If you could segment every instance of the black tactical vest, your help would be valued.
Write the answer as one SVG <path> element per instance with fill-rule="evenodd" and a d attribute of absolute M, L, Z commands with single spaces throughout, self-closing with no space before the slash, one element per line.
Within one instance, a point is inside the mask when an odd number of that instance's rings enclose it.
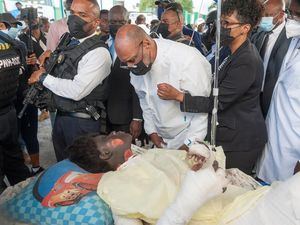
<path fill-rule="evenodd" d="M 74 47 L 71 46 L 66 48 L 65 50 L 59 53 L 58 63 L 51 74 L 52 75 L 59 78 L 73 80 L 77 74 L 77 70 L 78 64 L 84 55 L 93 50 L 99 47 L 107 47 L 103 41 L 102 42 L 97 34 L 92 37 L 87 39 L 79 45 Z M 86 106 L 93 106 L 98 109 L 104 109 L 103 101 L 107 100 L 108 91 L 107 82 L 106 78 L 102 83 L 95 88 L 89 95 L 82 99 L 78 101 L 66 98 L 53 94 L 51 100 L 51 107 L 63 112 L 86 112 Z"/>
<path fill-rule="evenodd" d="M 15 99 L 18 86 L 18 79 L 20 71 L 21 63 L 21 59 L 22 57 L 14 45 L 14 41 L 11 39 L 10 43 L 7 41 L 9 37 L 5 35 L 1 31 L 0 38 L 1 42 L 0 47 L 0 110 L 5 108 L 12 104 Z"/>

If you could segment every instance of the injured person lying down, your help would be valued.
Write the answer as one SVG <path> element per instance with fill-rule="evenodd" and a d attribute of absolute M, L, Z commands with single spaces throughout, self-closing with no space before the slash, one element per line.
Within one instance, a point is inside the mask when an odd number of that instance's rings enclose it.
<path fill-rule="evenodd" d="M 23 182 L 7 189 L 0 197 L 0 211 L 2 215 L 1 221 L 6 225 L 21 222 L 26 224 L 43 225 L 57 224 L 68 225 L 87 225 L 91 224 L 104 225 L 139 225 L 146 224 L 169 225 L 219 225 L 223 224 L 238 225 L 262 224 L 279 225 L 300 224 L 300 199 L 299 195 L 300 185 L 300 174 L 296 175 L 286 182 L 263 187 L 250 177 L 236 169 L 224 170 L 225 157 L 221 147 L 214 150 L 204 143 L 194 143 L 188 151 L 156 149 L 145 150 L 131 144 L 132 136 L 119 132 L 107 136 L 91 135 L 80 137 L 66 150 L 69 155 L 68 159 L 58 163 L 48 169 L 38 177 Z"/>

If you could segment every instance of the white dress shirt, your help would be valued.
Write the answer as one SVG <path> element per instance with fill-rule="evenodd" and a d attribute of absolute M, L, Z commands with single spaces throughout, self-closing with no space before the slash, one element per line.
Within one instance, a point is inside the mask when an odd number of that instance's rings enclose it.
<path fill-rule="evenodd" d="M 155 39 L 157 47 L 157 55 L 150 71 L 145 76 L 137 76 L 131 73 L 131 82 L 134 87 L 139 98 L 145 123 L 145 131 L 149 134 L 156 133 L 163 138 L 167 145 L 166 147 L 170 149 L 177 149 L 184 144 L 188 145 L 193 142 L 196 138 L 203 140 L 207 133 L 207 113 L 191 113 L 181 112 L 179 102 L 172 100 L 163 100 L 158 97 L 157 92 L 157 85 L 161 83 L 167 83 L 178 89 L 188 92 L 194 96 L 209 96 L 211 88 L 211 67 L 209 63 L 201 54 L 197 49 L 170 40 L 162 39 Z"/>
<path fill-rule="evenodd" d="M 269 60 L 274 46 L 281 32 L 285 26 L 286 22 L 285 21 L 281 24 L 275 29 L 272 32 L 269 36 L 269 38 L 266 49 L 264 57 L 264 75 L 262 87 L 262 91 L 263 91 L 265 79 L 267 67 L 268 67 Z"/>
<path fill-rule="evenodd" d="M 63 97 L 78 101 L 82 99 L 88 95 L 110 74 L 111 68 L 111 63 L 112 63 L 109 51 L 106 48 L 100 47 L 92 50 L 82 57 L 78 64 L 78 73 L 73 80 L 67 79 L 58 78 L 51 75 L 47 75 L 43 83 L 43 85 L 57 95 Z M 95 34 L 82 39 L 79 39 L 80 43 L 81 43 L 86 39 L 91 37 Z"/>
<path fill-rule="evenodd" d="M 108 44 L 110 55 L 111 53 L 112 63 L 114 66 L 115 61 L 117 57 L 117 56 L 114 45 L 114 40 L 110 34 L 109 37 L 109 38 L 106 42 L 107 46 Z"/>

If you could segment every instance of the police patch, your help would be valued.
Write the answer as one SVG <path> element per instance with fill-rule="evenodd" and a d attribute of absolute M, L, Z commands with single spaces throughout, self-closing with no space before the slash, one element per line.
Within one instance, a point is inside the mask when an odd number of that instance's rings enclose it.
<path fill-rule="evenodd" d="M 20 57 L 19 56 L 15 56 L 13 57 L 9 57 L 2 59 L 0 59 L 0 69 L 4 69 L 12 67 L 19 66 L 21 65 L 20 61 Z"/>

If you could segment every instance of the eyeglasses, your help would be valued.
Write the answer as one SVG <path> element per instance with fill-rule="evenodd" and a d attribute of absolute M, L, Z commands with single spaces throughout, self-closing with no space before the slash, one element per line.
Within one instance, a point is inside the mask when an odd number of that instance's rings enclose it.
<path fill-rule="evenodd" d="M 133 57 L 129 60 L 125 62 L 120 62 L 120 68 L 124 69 L 128 69 L 129 70 L 135 68 L 137 68 L 137 65 L 135 64 L 138 60 L 137 59 L 141 58 L 139 57 L 140 53 L 141 50 L 142 51 L 142 55 L 143 57 L 143 48 L 142 46 L 142 50 L 141 49 L 140 51 L 140 47 L 143 43 L 143 41 L 140 41 L 142 42 L 138 45 L 139 49 L 137 55 Z M 128 63 L 133 64 L 129 66 L 128 67 Z"/>
<path fill-rule="evenodd" d="M 233 25 L 243 25 L 244 23 L 237 22 L 231 23 L 225 20 L 221 20 L 221 26 L 225 28 L 226 28 Z"/>
<path fill-rule="evenodd" d="M 135 65 L 129 66 L 128 67 L 127 62 L 120 62 L 120 68 L 130 70 L 130 69 L 137 68 L 137 65 L 133 64 Z"/>

